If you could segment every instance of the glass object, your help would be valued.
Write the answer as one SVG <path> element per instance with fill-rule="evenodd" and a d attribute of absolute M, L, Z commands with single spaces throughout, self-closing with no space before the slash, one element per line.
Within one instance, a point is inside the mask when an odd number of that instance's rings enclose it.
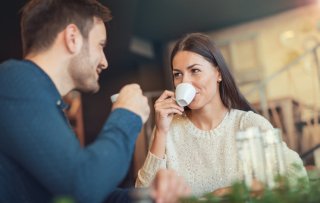
<path fill-rule="evenodd" d="M 255 127 L 252 127 L 245 130 L 246 131 L 241 131 L 237 132 L 236 138 L 238 154 L 239 162 L 239 168 L 241 172 L 241 177 L 249 188 L 252 188 L 256 182 L 262 183 L 266 182 L 265 170 L 265 166 L 264 147 L 262 137 L 259 128 Z"/>
<path fill-rule="evenodd" d="M 149 188 L 134 188 L 134 189 L 130 191 L 129 196 L 130 194 L 130 202 L 135 203 L 153 203 L 154 201 L 151 196 L 151 189 Z"/>
<path fill-rule="evenodd" d="M 263 134 L 264 148 L 265 153 L 266 169 L 266 182 L 268 187 L 273 189 L 276 185 L 276 183 L 275 178 L 279 177 L 284 176 L 286 172 L 286 168 L 285 159 L 283 151 L 282 133 L 280 129 L 276 128 L 275 129 L 269 130 L 262 133 Z"/>

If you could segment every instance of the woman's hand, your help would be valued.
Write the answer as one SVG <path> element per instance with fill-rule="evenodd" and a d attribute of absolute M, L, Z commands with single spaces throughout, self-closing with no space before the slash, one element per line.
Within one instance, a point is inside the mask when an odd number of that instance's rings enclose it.
<path fill-rule="evenodd" d="M 158 133 L 166 135 L 168 131 L 174 114 L 177 114 L 182 115 L 184 109 L 178 105 L 177 104 L 174 98 L 174 92 L 166 90 L 161 94 L 161 95 L 156 101 L 154 106 L 155 110 L 155 116 L 156 130 Z"/>
<path fill-rule="evenodd" d="M 154 137 L 150 150 L 151 153 L 156 156 L 160 158 L 164 158 L 165 153 L 166 137 L 167 134 L 174 114 L 178 114 L 180 115 L 183 113 L 184 109 L 176 104 L 174 97 L 174 93 L 171 91 L 165 90 L 162 94 L 156 101 L 154 106 L 155 108 L 155 121 L 156 125 Z"/>
<path fill-rule="evenodd" d="M 212 192 L 213 195 L 216 196 L 221 197 L 231 193 L 232 191 L 232 187 L 223 187 L 225 188 L 220 188 Z"/>
<path fill-rule="evenodd" d="M 264 190 L 264 186 L 262 182 L 258 180 L 254 179 L 252 182 L 251 186 L 250 191 L 251 196 L 258 197 L 262 195 Z M 229 194 L 232 193 L 232 186 L 228 186 L 230 187 L 219 188 L 212 192 L 213 195 L 216 196 L 221 197 Z"/>

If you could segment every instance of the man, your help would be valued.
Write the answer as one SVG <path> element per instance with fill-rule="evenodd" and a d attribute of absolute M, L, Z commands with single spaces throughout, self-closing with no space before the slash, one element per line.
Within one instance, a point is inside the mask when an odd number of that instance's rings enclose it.
<path fill-rule="evenodd" d="M 139 85 L 135 84 L 128 85 L 122 88 L 116 101 L 113 105 L 111 113 L 96 141 L 85 148 L 81 148 L 64 114 L 65 105 L 61 98 L 72 90 L 77 89 L 86 92 L 97 92 L 99 88 L 98 80 L 100 72 L 107 68 L 108 64 L 103 49 L 107 41 L 105 23 L 111 20 L 110 11 L 95 0 L 30 0 L 23 9 L 21 24 L 24 60 L 8 60 L 0 65 L 0 202 L 17 202 L 22 203 L 51 202 L 55 196 L 70 196 L 77 202 L 93 203 L 106 201 L 111 202 L 129 202 L 127 190 L 115 189 L 124 177 L 128 169 L 136 138 L 149 115 L 147 100 L 143 95 Z M 161 170 L 156 177 L 151 192 L 156 201 L 169 202 L 174 201 L 181 195 L 188 194 L 188 189 L 180 178 L 171 171 Z"/>

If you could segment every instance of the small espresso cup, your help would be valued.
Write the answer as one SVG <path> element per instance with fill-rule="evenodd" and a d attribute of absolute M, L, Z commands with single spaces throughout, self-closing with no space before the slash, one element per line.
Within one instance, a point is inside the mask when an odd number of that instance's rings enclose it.
<path fill-rule="evenodd" d="M 194 88 L 192 84 L 188 83 L 181 83 L 179 84 L 178 84 L 175 91 L 176 101 L 178 104 L 178 105 L 182 107 L 187 106 L 191 103 L 194 98 L 196 93 L 196 89 Z"/>
<path fill-rule="evenodd" d="M 113 94 L 110 98 L 111 102 L 114 103 L 117 99 L 119 95 L 119 93 L 115 93 L 117 94 Z"/>

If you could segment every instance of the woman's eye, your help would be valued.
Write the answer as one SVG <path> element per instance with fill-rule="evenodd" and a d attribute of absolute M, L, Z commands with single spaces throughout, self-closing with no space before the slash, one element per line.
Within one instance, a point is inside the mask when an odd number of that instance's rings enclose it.
<path fill-rule="evenodd" d="M 201 71 L 198 69 L 192 69 L 192 71 L 191 69 L 192 73 L 197 73 Z"/>
<path fill-rule="evenodd" d="M 182 74 L 180 73 L 173 73 L 173 77 L 176 78 L 180 77 Z"/>

